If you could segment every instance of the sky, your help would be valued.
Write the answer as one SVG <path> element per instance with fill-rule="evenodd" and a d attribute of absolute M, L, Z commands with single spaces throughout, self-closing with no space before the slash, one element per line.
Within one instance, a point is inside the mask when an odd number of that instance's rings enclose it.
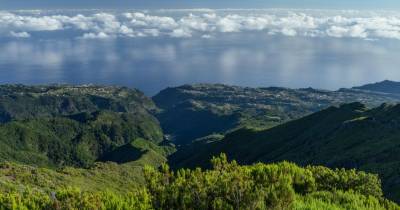
<path fill-rule="evenodd" d="M 84 84 L 88 83 L 121 85 L 138 88 L 151 95 L 166 87 L 197 83 L 221 83 L 245 86 L 280 86 L 296 88 L 311 87 L 334 90 L 343 87 L 357 86 L 386 79 L 400 80 L 399 61 L 400 49 L 400 0 L 339 0 L 331 1 L 323 0 L 127 0 L 0 0 L 0 83 L 46 84 L 51 83 L 65 83 Z"/>
<path fill-rule="evenodd" d="M 400 1 L 396 0 L 337 0 L 333 1 L 323 0 L 250 0 L 169 0 L 0 0 L 0 9 L 62 9 L 97 8 L 102 9 L 107 8 L 112 9 L 131 8 L 144 9 L 167 8 L 272 8 L 286 8 L 339 9 L 372 9 L 395 10 L 400 10 Z"/>
<path fill-rule="evenodd" d="M 0 84 L 5 83 L 39 84 L 58 83 L 87 84 L 87 83 L 120 85 L 138 88 L 150 96 L 167 87 L 198 83 L 221 83 L 235 85 L 257 87 L 279 86 L 295 88 L 311 87 L 334 90 L 339 88 L 357 86 L 387 79 L 399 81 L 400 51 L 400 12 L 380 11 L 274 9 L 256 10 L 229 10 L 193 9 L 191 10 L 92 10 L 0 11 Z"/>

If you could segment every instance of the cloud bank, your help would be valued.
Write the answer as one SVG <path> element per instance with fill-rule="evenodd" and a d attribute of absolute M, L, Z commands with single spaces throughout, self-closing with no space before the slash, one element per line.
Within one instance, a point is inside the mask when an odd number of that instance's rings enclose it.
<path fill-rule="evenodd" d="M 103 39 L 121 37 L 156 37 L 163 36 L 181 38 L 197 37 L 210 38 L 226 33 L 237 33 L 262 32 L 268 35 L 315 37 L 353 38 L 368 39 L 400 39 L 400 13 L 371 13 L 334 11 L 292 10 L 281 10 L 277 11 L 271 10 L 188 10 L 178 11 L 151 12 L 147 11 L 125 12 L 103 12 L 95 11 L 83 13 L 77 11 L 73 14 L 63 12 L 48 14 L 40 12 L 16 12 L 6 11 L 0 12 L 0 36 L 4 37 L 25 38 L 30 38 L 41 32 L 73 31 L 73 38 L 88 39 Z"/>

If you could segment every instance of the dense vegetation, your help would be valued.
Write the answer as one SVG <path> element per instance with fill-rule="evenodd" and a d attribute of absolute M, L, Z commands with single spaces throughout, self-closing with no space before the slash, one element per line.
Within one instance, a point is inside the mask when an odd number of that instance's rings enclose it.
<path fill-rule="evenodd" d="M 128 147 L 135 139 L 144 138 L 155 144 L 162 140 L 162 134 L 161 130 L 150 123 L 142 122 L 137 121 L 142 117 L 129 113 L 118 113 L 105 111 L 95 112 L 95 113 L 70 116 L 66 117 L 40 118 L 21 121 L 13 121 L 0 126 L 0 144 L 2 149 L 0 152 L 0 160 L 14 161 L 29 164 L 54 167 L 67 166 L 72 166 L 87 167 L 93 164 L 97 160 L 107 161 L 115 150 L 122 151 L 121 147 L 127 148 L 118 154 L 121 158 L 119 162 L 127 162 L 135 160 L 140 157 L 140 149 L 132 146 Z M 131 153 L 130 157 L 126 156 L 127 153 Z"/>
<path fill-rule="evenodd" d="M 93 192 L 106 190 L 121 194 L 128 193 L 134 188 L 144 185 L 143 167 L 149 165 L 157 167 L 166 162 L 165 157 L 150 149 L 143 149 L 143 154 L 140 159 L 127 163 L 119 164 L 111 162 L 102 163 L 98 162 L 93 166 L 88 169 L 72 167 L 65 167 L 57 169 L 52 169 L 19 164 L 11 162 L 4 162 L 0 164 L 0 191 L 11 192 L 17 192 L 29 190 L 33 191 L 50 192 L 66 188 L 79 188 L 85 191 Z"/>
<path fill-rule="evenodd" d="M 204 171 L 200 169 L 193 170 L 183 169 L 176 172 L 170 171 L 167 165 L 163 165 L 160 170 L 150 167 L 144 167 L 145 183 L 142 187 L 130 188 L 131 192 L 122 194 L 110 191 L 82 191 L 72 188 L 63 189 L 48 192 L 44 191 L 26 190 L 22 192 L 11 191 L 0 193 L 0 209 L 28 209 L 32 210 L 47 209 L 219 209 L 223 210 L 230 209 L 240 210 L 267 209 L 333 209 L 369 209 L 373 210 L 386 209 L 400 209 L 399 206 L 383 198 L 379 180 L 376 175 L 368 174 L 351 170 L 338 170 L 334 171 L 323 167 L 314 167 L 302 168 L 286 162 L 268 165 L 260 164 L 249 166 L 240 166 L 235 162 L 228 162 L 224 154 L 222 157 L 212 159 L 213 169 Z"/>
<path fill-rule="evenodd" d="M 14 161 L 27 164 L 51 167 L 73 166 L 86 167 L 93 165 L 95 161 L 103 161 L 116 160 L 120 163 L 138 160 L 143 154 L 140 147 L 134 146 L 138 139 L 145 139 L 154 148 L 163 142 L 163 134 L 158 122 L 151 114 L 156 108 L 152 101 L 141 93 L 135 90 L 125 88 L 94 86 L 35 86 L 9 85 L 0 87 L 0 121 L 4 122 L 0 126 L 0 161 Z M 170 151 L 171 145 L 160 146 Z"/>
<path fill-rule="evenodd" d="M 385 194 L 392 199 L 400 200 L 399 172 L 400 166 L 400 143 L 399 139 L 400 133 L 400 105 L 390 105 L 384 104 L 376 108 L 370 109 L 358 102 L 337 107 L 332 107 L 303 118 L 266 130 L 243 129 L 227 134 L 224 139 L 207 143 L 199 142 L 185 149 L 179 151 L 171 157 L 171 162 L 177 167 L 192 167 L 207 164 L 204 160 L 222 152 L 244 164 L 259 162 L 272 162 L 286 160 L 295 162 L 302 165 L 322 165 L 334 167 L 356 168 L 362 170 L 379 174 L 383 180 Z"/>
<path fill-rule="evenodd" d="M 0 209 L 203 209 L 398 209 L 398 206 L 384 199 L 378 176 L 352 170 L 332 170 L 322 167 L 312 167 L 307 165 L 322 165 L 334 168 L 354 168 L 378 174 L 383 180 L 384 194 L 391 199 L 400 201 L 399 173 L 400 147 L 398 142 L 400 119 L 400 105 L 382 105 L 376 108 L 370 108 L 384 101 L 395 102 L 399 100 L 398 94 L 360 88 L 325 91 L 310 89 L 262 88 L 245 88 L 221 85 L 197 85 L 168 88 L 153 98 L 159 107 L 137 90 L 125 88 L 88 85 L 84 86 L 56 85 L 42 86 L 2 85 L 0 92 Z M 228 162 L 224 156 L 214 159 L 210 165 L 208 160 L 222 152 L 248 166 L 240 166 L 235 162 Z M 301 117 L 333 105 L 350 101 L 359 101 L 367 104 L 355 103 L 329 108 L 306 117 Z M 286 162 L 266 165 L 257 163 L 281 162 L 286 160 L 300 164 L 305 169 Z M 164 165 L 168 161 L 175 172 Z M 203 169 L 182 169 L 203 166 Z"/>
<path fill-rule="evenodd" d="M 270 88 L 246 88 L 234 86 L 201 84 L 202 85 L 186 85 L 174 88 L 167 88 L 152 98 L 160 109 L 163 111 L 157 115 L 166 134 L 169 134 L 176 144 L 180 144 L 184 145 L 190 143 L 194 140 L 217 133 L 223 133 L 239 127 L 268 128 L 293 120 L 323 109 L 333 105 L 358 101 L 366 104 L 370 106 L 377 106 L 384 102 L 395 102 L 399 101 L 399 97 L 392 95 L 354 89 L 342 89 L 338 91 L 330 91 L 318 90 L 310 88 L 304 89 Z"/>

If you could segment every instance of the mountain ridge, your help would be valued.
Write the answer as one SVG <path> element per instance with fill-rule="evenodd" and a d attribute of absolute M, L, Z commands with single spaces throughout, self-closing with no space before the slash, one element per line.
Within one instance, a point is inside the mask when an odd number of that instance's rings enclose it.
<path fill-rule="evenodd" d="M 385 191 L 389 197 L 398 200 L 400 195 L 400 188 L 397 181 L 399 178 L 397 169 L 400 165 L 400 141 L 396 140 L 399 135 L 400 121 L 400 105 L 390 105 L 384 104 L 375 108 L 368 108 L 363 104 L 356 102 L 326 109 L 296 120 L 266 130 L 242 129 L 229 133 L 221 140 L 209 143 L 199 143 L 173 154 L 170 159 L 171 164 L 175 163 L 177 168 L 186 167 L 207 166 L 203 160 L 222 152 L 242 164 L 250 164 L 258 162 L 268 163 L 285 160 L 292 161 L 301 165 L 323 165 L 336 168 L 355 168 L 373 173 L 377 173 L 382 177 Z M 196 151 L 195 156 L 188 155 Z"/>
<path fill-rule="evenodd" d="M 369 106 L 377 106 L 384 102 L 393 103 L 400 102 L 400 98 L 390 95 L 377 92 L 367 92 L 363 90 L 349 89 L 342 89 L 335 91 L 320 90 L 311 88 L 295 89 L 274 87 L 264 88 L 255 88 L 225 85 L 221 84 L 196 84 L 194 85 L 185 85 L 173 88 L 168 88 L 163 90 L 152 98 L 161 111 L 156 115 L 160 122 L 165 133 L 171 136 L 177 144 L 190 144 L 193 140 L 217 133 L 222 134 L 241 127 L 248 126 L 258 128 L 269 128 L 299 118 L 328 107 L 332 105 L 336 105 L 358 101 L 366 104 Z"/>
<path fill-rule="evenodd" d="M 396 96 L 400 95 L 400 82 L 393 81 L 389 80 L 385 80 L 380 82 L 368 84 L 356 87 L 354 87 L 351 89 L 364 90 L 378 92 L 384 93 L 398 95 Z"/>

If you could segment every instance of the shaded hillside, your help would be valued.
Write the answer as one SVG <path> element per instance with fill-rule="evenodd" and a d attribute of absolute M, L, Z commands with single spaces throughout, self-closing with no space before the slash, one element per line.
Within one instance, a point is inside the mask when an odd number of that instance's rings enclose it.
<path fill-rule="evenodd" d="M 142 168 L 146 165 L 150 165 L 157 167 L 166 162 L 166 158 L 150 148 L 142 147 L 138 146 L 139 143 L 135 143 L 135 148 L 143 154 L 140 159 L 126 163 L 120 164 L 112 162 L 98 162 L 89 168 L 64 167 L 57 170 L 12 162 L 0 162 L 0 194 L 3 192 L 11 192 L 16 191 L 20 192 L 25 190 L 32 191 L 46 192 L 46 194 L 62 189 L 69 188 L 80 189 L 86 192 L 98 192 L 111 191 L 118 194 L 125 194 L 135 189 L 144 185 L 145 181 Z"/>
<path fill-rule="evenodd" d="M 160 129 L 151 122 L 142 121 L 144 117 L 140 115 L 136 115 L 132 113 L 118 113 L 107 111 L 101 111 L 90 114 L 86 114 L 87 119 L 83 120 L 81 115 L 76 121 L 76 115 L 65 117 L 42 118 L 20 121 L 13 121 L 0 126 L 0 144 L 2 149 L 0 152 L 0 160 L 13 161 L 35 165 L 50 166 L 74 166 L 85 167 L 91 165 L 97 160 L 110 160 L 103 156 L 115 150 L 119 150 L 126 145 L 130 145 L 136 138 L 143 138 L 155 144 L 162 140 L 162 133 Z M 123 150 L 127 153 L 136 153 L 135 157 L 140 158 L 141 154 L 137 152 L 133 147 L 129 151 Z M 123 157 L 125 154 L 121 152 L 117 154 L 121 159 L 115 162 L 125 162 Z M 137 160 L 131 157 L 130 161 Z"/>
<path fill-rule="evenodd" d="M 398 96 L 396 97 L 400 97 L 400 82 L 386 80 L 384 81 L 372 84 L 362 85 L 364 86 L 354 87 L 353 89 L 363 90 L 379 92 L 390 94 L 394 94 Z"/>
<path fill-rule="evenodd" d="M 337 107 L 332 107 L 303 118 L 266 130 L 241 129 L 228 134 L 222 140 L 209 143 L 199 142 L 178 152 L 171 157 L 170 162 L 177 167 L 193 167 L 199 165 L 208 165 L 204 160 L 221 152 L 227 153 L 228 157 L 235 159 L 244 164 L 259 162 L 272 162 L 284 160 L 293 161 L 301 165 L 314 164 L 336 167 L 355 168 L 379 174 L 383 180 L 385 191 L 390 198 L 394 198 L 399 201 L 400 197 L 400 105 L 388 105 L 384 104 L 374 109 L 369 109 L 361 103 L 353 103 Z"/>
<path fill-rule="evenodd" d="M 256 128 L 267 128 L 295 119 L 299 118 L 332 105 L 336 105 L 348 102 L 362 102 L 371 106 L 375 106 L 379 105 L 383 102 L 394 102 L 399 100 L 388 95 L 348 89 L 342 89 L 338 91 L 327 91 L 310 89 L 265 88 L 248 88 L 235 86 L 203 84 L 197 85 L 189 85 L 173 88 L 167 88 L 152 98 L 162 111 L 157 116 L 166 134 L 170 134 L 177 144 L 187 144 L 196 139 L 215 133 L 223 133 L 236 128 L 245 126 Z"/>
<path fill-rule="evenodd" d="M 41 86 L 3 85 L 0 88 L 0 127 L 0 161 L 14 161 L 34 165 L 54 167 L 67 166 L 88 167 L 96 161 L 105 161 L 112 160 L 120 163 L 138 160 L 143 155 L 140 149 L 132 144 L 137 139 L 143 139 L 156 146 L 162 142 L 164 137 L 158 121 L 152 114 L 157 109 L 152 101 L 137 90 L 119 87 L 86 85 L 82 86 L 59 85 Z M 118 154 L 110 155 L 116 151 L 120 151 Z"/>

